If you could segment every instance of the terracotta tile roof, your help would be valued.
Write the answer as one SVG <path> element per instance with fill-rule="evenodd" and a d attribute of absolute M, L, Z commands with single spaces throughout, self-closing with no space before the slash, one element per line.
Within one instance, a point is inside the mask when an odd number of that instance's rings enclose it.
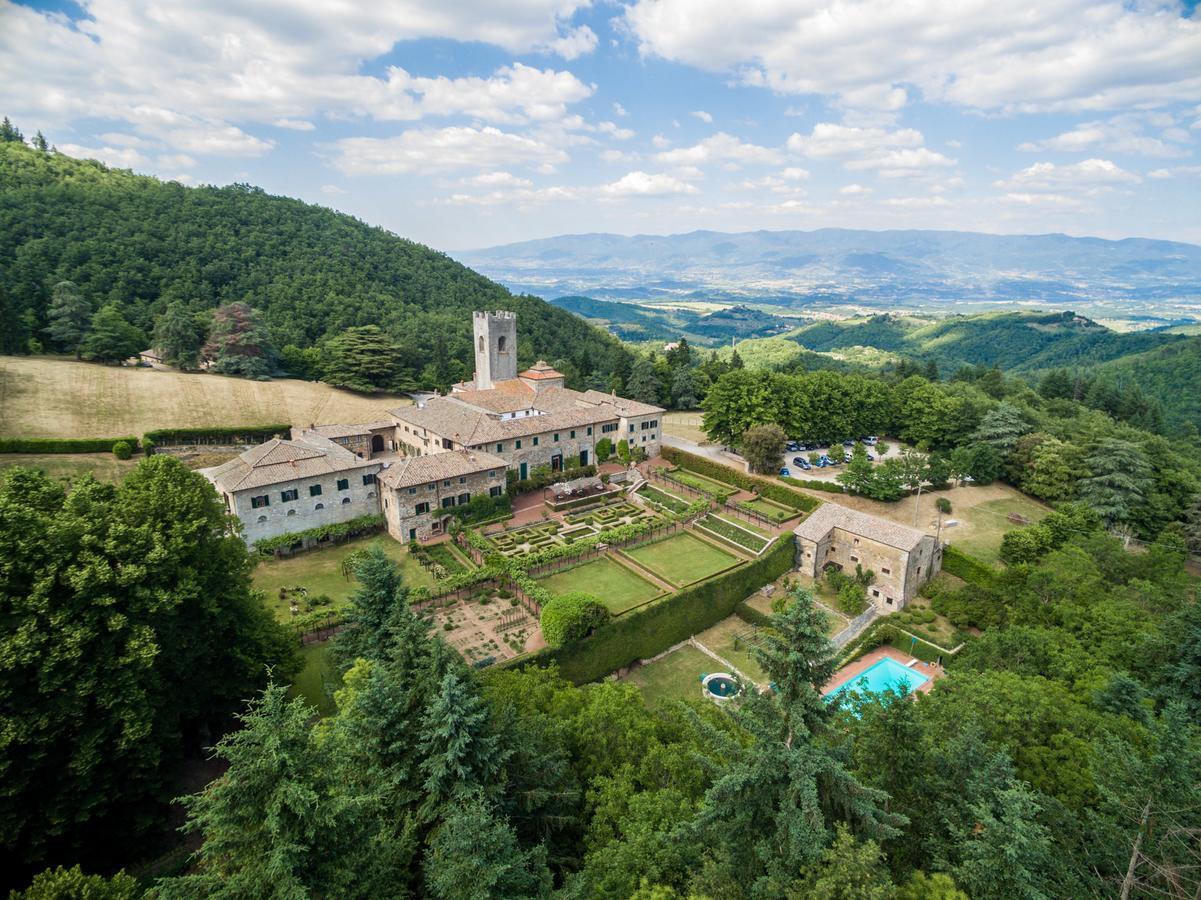
<path fill-rule="evenodd" d="M 491 470 L 498 470 L 503 473 L 507 464 L 502 458 L 480 451 L 449 451 L 427 455 L 407 457 L 386 465 L 378 479 L 386 485 L 396 489 L 424 484 L 434 481 Z"/>
<path fill-rule="evenodd" d="M 273 439 L 244 452 L 234 459 L 205 473 L 207 477 L 223 490 L 233 492 L 364 468 L 378 469 L 380 463 L 361 459 L 352 452 L 309 430 L 299 439 L 289 440 Z"/>
<path fill-rule="evenodd" d="M 564 376 L 548 364 L 543 360 L 538 360 L 535 365 L 524 371 L 518 374 L 520 379 L 536 380 L 555 379 L 562 379 Z"/>
<path fill-rule="evenodd" d="M 394 427 L 390 420 L 363 424 L 338 424 L 316 425 L 309 429 L 305 429 L 327 438 L 333 438 L 368 435 L 375 430 Z"/>
<path fill-rule="evenodd" d="M 919 530 L 833 503 L 825 503 L 794 529 L 794 534 L 801 538 L 817 542 L 823 540 L 834 527 L 901 550 L 912 550 L 929 536 Z"/>
<path fill-rule="evenodd" d="M 594 390 L 587 390 L 581 395 L 586 401 L 602 404 L 612 405 L 622 416 L 639 416 L 666 412 L 663 408 L 635 400 L 619 397 Z"/>

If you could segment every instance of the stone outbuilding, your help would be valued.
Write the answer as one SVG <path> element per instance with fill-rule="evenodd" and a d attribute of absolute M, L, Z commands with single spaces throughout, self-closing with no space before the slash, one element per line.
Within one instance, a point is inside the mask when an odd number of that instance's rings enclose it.
<path fill-rule="evenodd" d="M 941 569 L 942 549 L 934 537 L 919 530 L 833 503 L 824 503 L 793 530 L 797 540 L 798 568 L 802 573 L 817 578 L 832 564 L 850 574 L 859 566 L 874 573 L 876 578 L 866 591 L 871 602 L 885 613 L 902 608 L 915 596 L 922 585 Z"/>

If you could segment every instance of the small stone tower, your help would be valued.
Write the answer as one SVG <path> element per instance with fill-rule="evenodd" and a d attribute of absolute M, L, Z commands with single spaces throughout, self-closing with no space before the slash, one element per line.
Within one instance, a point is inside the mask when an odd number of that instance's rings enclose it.
<path fill-rule="evenodd" d="M 515 379 L 517 375 L 516 361 L 517 327 L 516 313 L 507 310 L 473 312 L 473 332 L 475 351 L 475 389 L 480 390 L 492 389 L 497 382 Z"/>

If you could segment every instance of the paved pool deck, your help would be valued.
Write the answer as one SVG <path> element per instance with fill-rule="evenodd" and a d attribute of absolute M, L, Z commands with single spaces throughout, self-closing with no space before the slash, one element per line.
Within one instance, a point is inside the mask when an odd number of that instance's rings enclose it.
<path fill-rule="evenodd" d="M 901 665 L 912 669 L 925 676 L 928 680 L 914 690 L 925 694 L 932 689 L 934 682 L 945 675 L 945 670 L 935 665 L 917 660 L 912 666 L 908 665 L 914 657 L 887 646 L 872 650 L 838 670 L 821 691 L 824 697 L 860 675 L 883 658 L 890 658 Z"/>

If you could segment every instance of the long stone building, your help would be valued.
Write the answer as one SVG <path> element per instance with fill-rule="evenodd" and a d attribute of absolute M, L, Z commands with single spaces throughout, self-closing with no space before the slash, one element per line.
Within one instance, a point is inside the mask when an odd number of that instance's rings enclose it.
<path fill-rule="evenodd" d="M 367 514 L 384 513 L 389 533 L 398 540 L 423 539 L 442 533 L 449 524 L 452 508 L 479 496 L 499 496 L 505 489 L 507 470 L 522 481 L 539 467 L 555 472 L 596 463 L 596 444 L 607 438 L 615 451 L 619 441 L 650 456 L 659 454 L 663 408 L 601 392 L 566 389 L 563 375 L 541 361 L 519 374 L 516 363 L 517 324 L 514 312 L 474 312 L 475 375 L 472 381 L 455 385 L 450 394 L 433 396 L 391 411 L 389 420 L 360 425 L 313 425 L 293 428 L 292 440 L 277 439 L 246 451 L 235 460 L 205 472 L 224 499 L 227 509 L 241 520 L 247 543 L 342 522 Z"/>
<path fill-rule="evenodd" d="M 942 550 L 935 538 L 917 529 L 831 503 L 825 503 L 794 529 L 797 542 L 798 566 L 801 572 L 816 578 L 831 564 L 852 574 L 860 566 L 875 573 L 875 580 L 867 589 L 871 602 L 884 612 L 891 612 L 904 607 L 917 593 L 921 586 L 941 569 Z"/>

